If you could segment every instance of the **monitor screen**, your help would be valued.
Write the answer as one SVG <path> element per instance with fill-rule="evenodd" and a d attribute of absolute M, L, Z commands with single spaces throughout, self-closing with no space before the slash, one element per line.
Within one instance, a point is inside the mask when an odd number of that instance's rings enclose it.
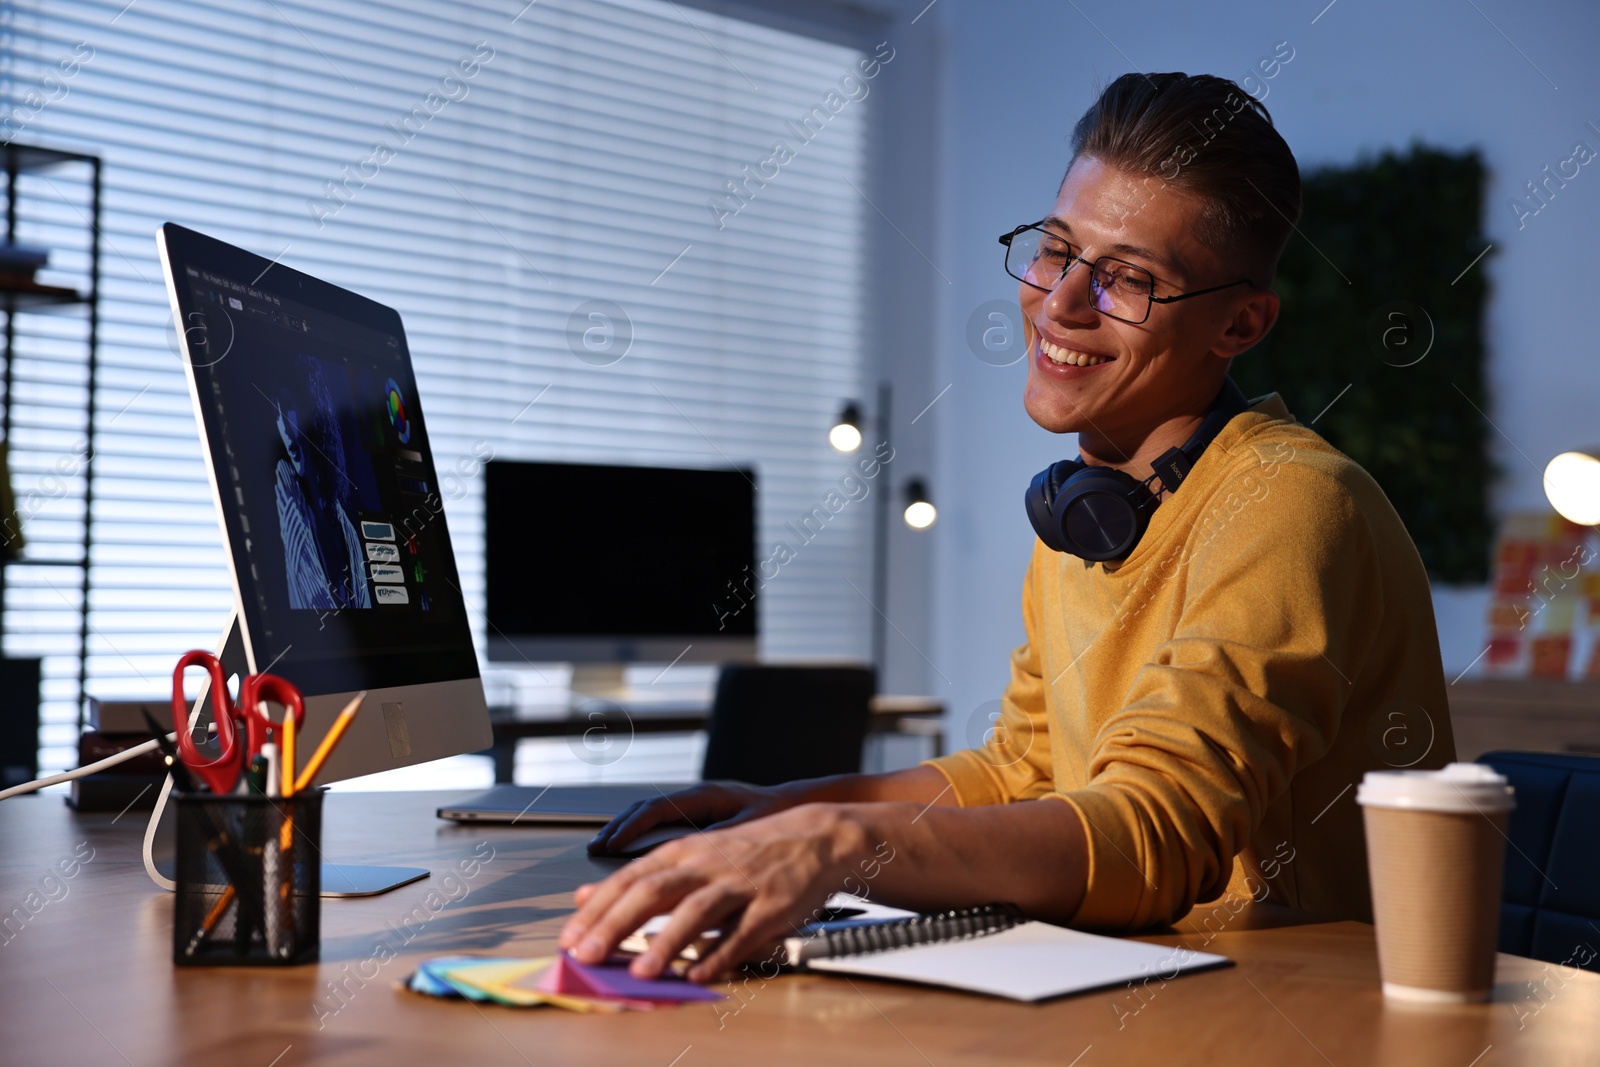
<path fill-rule="evenodd" d="M 477 664 L 434 467 L 431 445 L 400 318 L 393 310 L 343 289 L 170 224 L 164 231 L 190 371 L 254 666 L 286 677 L 309 695 L 477 677 Z"/>
<path fill-rule="evenodd" d="M 752 472 L 738 469 L 706 470 L 496 460 L 485 465 L 486 610 L 491 633 L 515 641 L 524 638 L 741 638 L 751 642 L 757 632 L 755 565 L 756 490 Z"/>

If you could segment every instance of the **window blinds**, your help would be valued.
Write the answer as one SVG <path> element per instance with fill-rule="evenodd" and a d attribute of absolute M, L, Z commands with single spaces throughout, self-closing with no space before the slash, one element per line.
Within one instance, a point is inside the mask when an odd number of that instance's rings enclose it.
<path fill-rule="evenodd" d="M 103 156 L 101 340 L 95 381 L 87 380 L 81 316 L 17 314 L 11 440 L 13 481 L 27 519 L 28 562 L 10 568 L 5 607 L 5 652 L 46 657 L 42 770 L 72 765 L 78 710 L 79 583 L 85 521 L 90 534 L 86 692 L 102 697 L 161 695 L 178 651 L 214 645 L 232 597 L 155 251 L 154 228 L 175 220 L 398 307 L 407 327 L 464 587 L 482 641 L 481 462 L 484 457 L 691 466 L 751 465 L 759 473 L 759 555 L 783 539 L 794 549 L 761 599 L 762 653 L 773 658 L 865 657 L 870 609 L 851 588 L 868 589 L 870 508 L 838 490 L 856 465 L 827 447 L 826 431 L 843 400 L 863 393 L 865 201 L 871 79 L 893 52 L 849 47 L 661 0 L 430 3 L 368 0 L 332 5 L 273 0 L 231 8 L 179 0 L 25 0 L 7 5 L 5 84 L 10 138 Z M 85 267 L 87 208 L 61 171 L 20 182 L 18 239 L 60 248 L 42 281 Z M 653 573 L 673 565 L 652 551 L 649 499 L 617 500 L 617 518 L 644 530 L 628 567 L 646 592 Z M 85 415 L 90 388 L 95 396 L 92 513 L 83 512 Z M 820 508 L 827 523 L 807 542 L 788 532 Z"/>

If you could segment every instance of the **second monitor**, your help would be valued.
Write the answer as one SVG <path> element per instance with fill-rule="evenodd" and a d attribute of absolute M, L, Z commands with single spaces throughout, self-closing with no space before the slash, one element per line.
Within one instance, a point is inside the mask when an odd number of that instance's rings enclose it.
<path fill-rule="evenodd" d="M 752 471 L 737 469 L 688 469 L 562 463 L 492 461 L 485 466 L 485 544 L 489 659 L 497 661 L 572 662 L 576 668 L 572 689 L 588 694 L 621 688 L 621 669 L 626 663 L 713 662 L 755 658 L 758 627 L 755 589 L 756 490 Z"/>

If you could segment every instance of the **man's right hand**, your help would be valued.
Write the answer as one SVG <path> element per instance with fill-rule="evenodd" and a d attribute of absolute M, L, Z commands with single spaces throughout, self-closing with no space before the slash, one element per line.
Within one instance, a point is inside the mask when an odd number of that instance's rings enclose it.
<path fill-rule="evenodd" d="M 806 801 L 800 791 L 790 787 L 759 787 L 733 782 L 707 782 L 673 793 L 635 802 L 605 826 L 587 845 L 588 852 L 593 855 L 604 855 L 624 850 L 644 833 L 658 826 L 676 823 L 687 823 L 703 830 L 734 825 L 774 813 Z"/>

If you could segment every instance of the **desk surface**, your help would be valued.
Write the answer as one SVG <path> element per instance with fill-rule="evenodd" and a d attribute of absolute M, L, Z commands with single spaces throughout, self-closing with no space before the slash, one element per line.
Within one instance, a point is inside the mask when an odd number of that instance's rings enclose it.
<path fill-rule="evenodd" d="M 1236 968 L 1149 984 L 1138 997 L 1125 987 L 1032 1006 L 931 989 L 816 975 L 752 978 L 727 1004 L 604 1017 L 430 1000 L 392 988 L 420 958 L 450 953 L 530 955 L 550 952 L 574 887 L 612 867 L 582 853 L 589 831 L 455 826 L 432 817 L 449 793 L 333 793 L 327 801 L 324 850 L 335 861 L 430 865 L 436 876 L 379 898 L 324 901 L 321 964 L 285 970 L 174 968 L 170 963 L 171 901 L 146 880 L 139 857 L 144 816 L 75 815 L 54 795 L 0 802 L 0 919 L 21 907 L 26 920 L 0 929 L 0 1062 L 50 1064 L 230 1064 L 242 1067 L 293 1067 L 298 1064 L 615 1064 L 630 1067 L 697 1067 L 718 1064 L 938 1065 L 1305 1064 L 1485 1067 L 1517 1063 L 1550 1065 L 1600 1062 L 1600 977 L 1502 955 L 1493 1004 L 1428 1010 L 1389 1008 L 1379 993 L 1371 927 L 1355 923 L 1308 923 L 1286 914 L 1215 903 L 1157 942 L 1207 948 L 1237 960 Z M 446 884 L 442 876 L 458 862 L 493 849 L 491 858 L 471 882 Z M 90 851 L 93 857 L 70 881 L 45 878 L 58 862 Z M 1212 913 L 1222 932 L 1206 935 L 1196 920 Z M 455 902 L 428 895 L 454 886 Z M 329 982 L 344 982 L 343 998 L 330 994 Z"/>

